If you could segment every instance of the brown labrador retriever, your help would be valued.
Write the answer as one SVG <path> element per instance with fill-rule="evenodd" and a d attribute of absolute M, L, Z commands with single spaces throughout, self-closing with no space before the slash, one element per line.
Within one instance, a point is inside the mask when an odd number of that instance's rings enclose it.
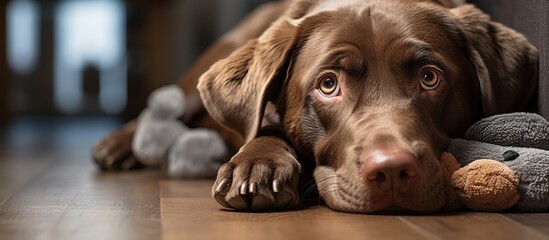
<path fill-rule="evenodd" d="M 498 113 L 520 110 L 534 93 L 537 80 L 537 51 L 522 35 L 500 24 L 491 22 L 487 16 L 470 4 L 448 10 L 435 1 L 389 0 L 309 0 L 295 2 L 286 13 L 259 37 L 212 66 L 200 79 L 198 87 L 205 105 L 214 118 L 242 134 L 247 142 L 234 157 L 220 169 L 213 191 L 218 202 L 227 207 L 245 210 L 275 209 L 295 206 L 298 198 L 297 188 L 300 165 L 315 160 L 314 176 L 320 195 L 332 210 L 367 213 L 383 210 L 401 209 L 419 212 L 439 211 L 445 203 L 442 174 L 439 156 L 448 143 L 449 136 L 460 136 L 469 125 L 481 117 Z M 279 116 L 279 122 L 262 121 L 268 101 L 272 103 Z"/>
<path fill-rule="evenodd" d="M 450 137 L 460 136 L 469 125 L 483 116 L 523 109 L 534 93 L 537 81 L 537 50 L 520 34 L 500 24 L 492 22 L 481 11 L 468 4 L 453 9 L 450 1 L 390 0 L 298 0 L 291 3 L 283 14 L 258 38 L 250 41 L 227 57 L 213 65 L 200 79 L 198 87 L 205 106 L 213 118 L 241 134 L 246 142 L 229 162 L 222 166 L 213 187 L 213 195 L 219 203 L 227 207 L 243 210 L 281 209 L 295 207 L 299 201 L 298 186 L 300 172 L 314 165 L 314 176 L 320 195 L 330 208 L 341 211 L 368 213 L 386 210 L 406 210 L 423 213 L 439 211 L 445 204 L 441 166 L 438 160 Z"/>

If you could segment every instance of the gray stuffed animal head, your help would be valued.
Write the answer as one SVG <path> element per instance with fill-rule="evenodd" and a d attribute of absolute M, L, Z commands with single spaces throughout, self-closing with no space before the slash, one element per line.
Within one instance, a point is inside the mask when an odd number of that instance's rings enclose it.
<path fill-rule="evenodd" d="M 549 122 L 539 115 L 530 113 L 512 113 L 492 116 L 481 120 L 470 127 L 465 136 L 466 139 L 451 139 L 448 148 L 448 152 L 452 153 L 462 167 L 480 159 L 490 159 L 498 161 L 512 169 L 519 180 L 518 192 L 521 198 L 513 208 L 522 211 L 549 211 Z"/>

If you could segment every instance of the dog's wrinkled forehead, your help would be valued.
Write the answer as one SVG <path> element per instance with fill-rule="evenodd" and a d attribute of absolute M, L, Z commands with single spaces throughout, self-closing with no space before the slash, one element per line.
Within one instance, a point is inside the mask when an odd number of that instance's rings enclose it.
<path fill-rule="evenodd" d="M 393 4 L 397 4 L 406 3 L 405 1 L 378 0 L 321 0 L 316 2 L 307 13 L 300 19 L 302 19 L 324 12 L 337 11 L 343 9 L 349 9 L 357 13 L 362 13 L 374 7 L 389 6 Z"/>
<path fill-rule="evenodd" d="M 319 1 L 319 3 L 316 7 L 312 9 L 311 14 L 315 14 L 319 12 L 336 10 L 340 8 L 349 7 L 354 5 L 356 6 L 354 6 L 357 11 L 361 11 L 370 4 L 364 4 L 367 2 L 371 2 L 369 1 L 347 0 L 326 0 L 322 1 Z"/>
<path fill-rule="evenodd" d="M 300 19 L 295 23 L 297 23 L 301 20 L 311 16 L 316 15 L 322 12 L 336 11 L 345 8 L 352 9 L 357 12 L 363 12 L 366 8 L 367 10 L 371 4 L 372 6 L 372 1 L 366 0 L 323 0 L 324 1 L 319 1 Z"/>
<path fill-rule="evenodd" d="M 399 64 L 427 50 L 446 52 L 449 45 L 453 46 L 457 41 L 448 34 L 455 25 L 451 24 L 442 10 L 420 4 L 404 4 L 396 2 L 392 4 L 375 4 L 379 1 L 324 1 L 314 7 L 308 15 L 295 22 L 303 29 L 309 29 L 307 37 L 299 51 L 302 62 L 307 62 L 304 67 L 310 70 L 312 75 L 315 68 L 334 65 L 341 66 L 346 70 L 357 70 L 375 65 Z M 309 24 L 313 21 L 317 24 Z"/>

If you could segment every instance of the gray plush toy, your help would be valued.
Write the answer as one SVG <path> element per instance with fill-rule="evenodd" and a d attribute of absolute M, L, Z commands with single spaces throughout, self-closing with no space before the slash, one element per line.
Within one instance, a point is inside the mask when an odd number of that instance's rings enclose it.
<path fill-rule="evenodd" d="M 144 164 L 148 166 L 158 166 L 167 161 L 167 172 L 170 177 L 214 177 L 219 167 L 228 157 L 228 150 L 223 140 L 214 130 L 202 128 L 187 128 L 179 118 L 185 113 L 185 95 L 177 85 L 169 85 L 156 90 L 149 96 L 147 109 L 143 110 L 138 119 L 138 126 L 132 144 L 133 153 Z"/>
<path fill-rule="evenodd" d="M 441 159 L 450 173 L 449 183 L 455 191 L 455 195 L 459 201 L 471 209 L 485 211 L 500 211 L 509 209 L 524 211 L 549 211 L 549 122 L 538 114 L 524 113 L 511 113 L 488 117 L 478 122 L 469 128 L 464 139 L 452 139 L 447 150 L 452 154 L 443 153 Z M 451 163 L 456 160 L 460 165 Z"/>

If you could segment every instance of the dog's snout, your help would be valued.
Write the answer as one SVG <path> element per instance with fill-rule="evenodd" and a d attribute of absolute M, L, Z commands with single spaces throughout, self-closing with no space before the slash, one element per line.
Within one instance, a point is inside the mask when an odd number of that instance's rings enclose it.
<path fill-rule="evenodd" d="M 408 190 L 413 187 L 413 186 L 419 177 L 419 170 L 418 159 L 410 152 L 403 150 L 375 150 L 364 157 L 362 170 L 365 183 L 372 188 L 385 193 L 394 191 L 399 192 Z"/>

